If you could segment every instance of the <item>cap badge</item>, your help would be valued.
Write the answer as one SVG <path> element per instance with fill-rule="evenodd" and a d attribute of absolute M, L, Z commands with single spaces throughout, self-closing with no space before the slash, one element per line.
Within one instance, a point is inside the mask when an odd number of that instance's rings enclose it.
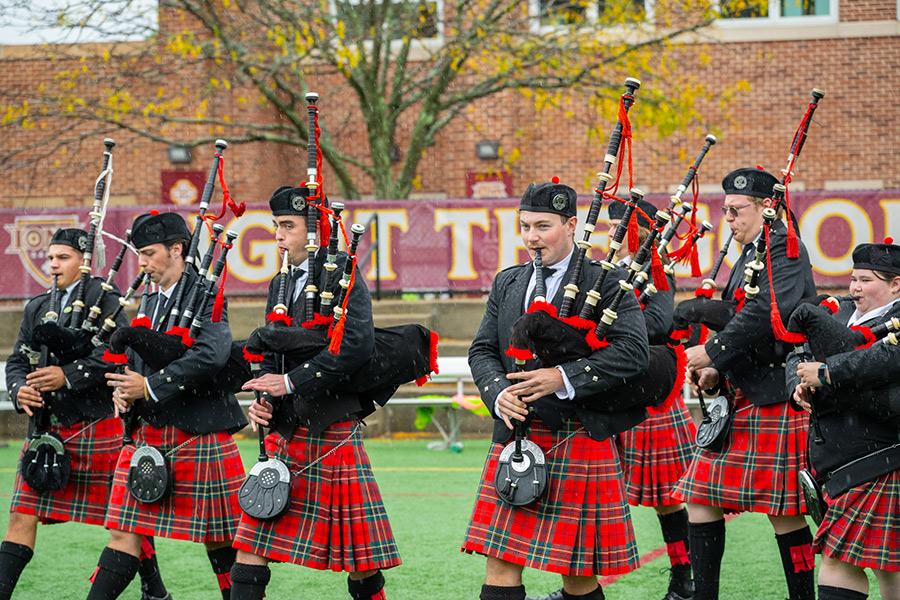
<path fill-rule="evenodd" d="M 748 184 L 748 181 L 745 175 L 738 175 L 734 180 L 733 184 L 735 189 L 742 190 L 746 188 Z"/>
<path fill-rule="evenodd" d="M 557 211 L 561 211 L 565 209 L 567 205 L 567 195 L 560 193 L 553 196 L 551 202 L 552 207 Z"/>
<path fill-rule="evenodd" d="M 77 244 L 79 249 L 83 252 L 87 250 L 87 237 L 83 235 L 81 235 L 77 237 Z"/>
<path fill-rule="evenodd" d="M 299 195 L 292 196 L 290 201 L 291 207 L 294 211 L 299 212 L 303 210 L 305 205 L 305 201 L 303 197 Z"/>

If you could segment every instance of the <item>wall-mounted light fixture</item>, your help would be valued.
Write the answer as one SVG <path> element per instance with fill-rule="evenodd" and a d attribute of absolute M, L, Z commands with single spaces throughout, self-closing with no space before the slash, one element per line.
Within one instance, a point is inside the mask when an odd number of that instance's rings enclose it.
<path fill-rule="evenodd" d="M 476 143 L 476 147 L 475 149 L 477 158 L 484 160 L 491 160 L 499 158 L 499 141 L 491 140 L 481 140 Z"/>
<path fill-rule="evenodd" d="M 171 164 L 188 164 L 192 162 L 192 154 L 190 148 L 184 146 L 174 145 L 169 145 L 167 151 L 168 159 Z"/>

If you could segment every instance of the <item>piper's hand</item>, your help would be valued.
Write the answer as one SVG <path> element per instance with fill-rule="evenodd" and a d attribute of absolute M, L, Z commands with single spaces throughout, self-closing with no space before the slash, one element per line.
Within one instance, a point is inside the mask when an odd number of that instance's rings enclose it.
<path fill-rule="evenodd" d="M 712 361 L 708 354 L 704 345 L 697 345 L 686 350 L 687 366 L 692 371 L 698 371 L 711 365 Z"/>
<path fill-rule="evenodd" d="M 57 366 L 49 366 L 37 369 L 26 376 L 26 381 L 29 386 L 40 392 L 51 392 L 62 388 L 65 384 L 65 377 L 61 368 Z"/>
<path fill-rule="evenodd" d="M 527 404 L 514 395 L 509 393 L 509 387 L 498 396 L 496 409 L 504 423 L 509 429 L 513 429 L 512 418 L 524 422 L 528 414 Z"/>
<path fill-rule="evenodd" d="M 691 372 L 692 380 L 696 389 L 695 391 L 714 389 L 719 383 L 720 375 L 717 369 L 711 367 L 707 367 Z"/>
<path fill-rule="evenodd" d="M 812 397 L 812 391 L 802 384 L 798 384 L 795 388 L 793 396 L 793 400 L 808 413 L 812 413 L 812 407 L 811 403 Z"/>
<path fill-rule="evenodd" d="M 32 408 L 41 408 L 44 406 L 41 395 L 38 391 L 27 385 L 19 387 L 16 397 L 18 403 L 29 417 L 34 415 L 33 414 Z"/>
<path fill-rule="evenodd" d="M 145 377 L 126 366 L 124 373 L 107 373 L 105 376 L 107 380 L 107 385 L 114 388 L 114 394 L 118 393 L 119 397 L 132 402 L 145 397 Z"/>
<path fill-rule="evenodd" d="M 245 383 L 242 388 L 244 390 L 252 390 L 267 394 L 272 397 L 279 397 L 288 395 L 288 391 L 284 380 L 284 376 L 280 374 L 267 374 L 252 380 Z"/>
<path fill-rule="evenodd" d="M 112 397 L 116 416 L 127 413 L 134 404 L 134 400 L 129 399 L 124 397 L 117 387 L 113 392 Z"/>
<path fill-rule="evenodd" d="M 559 370 L 555 368 L 543 368 L 530 371 L 508 373 L 506 378 L 516 382 L 505 390 L 505 393 L 512 394 L 527 403 L 535 401 L 565 387 L 562 376 Z"/>
<path fill-rule="evenodd" d="M 799 378 L 802 385 L 808 388 L 814 389 L 822 387 L 821 383 L 818 376 L 818 369 L 822 363 L 818 362 L 802 362 L 797 365 L 796 373 Z"/>
<path fill-rule="evenodd" d="M 269 422 L 273 415 L 273 406 L 270 402 L 263 398 L 259 398 L 252 403 L 248 410 L 249 417 L 251 422 L 251 426 L 254 432 L 258 431 L 258 426 L 268 426 Z"/>

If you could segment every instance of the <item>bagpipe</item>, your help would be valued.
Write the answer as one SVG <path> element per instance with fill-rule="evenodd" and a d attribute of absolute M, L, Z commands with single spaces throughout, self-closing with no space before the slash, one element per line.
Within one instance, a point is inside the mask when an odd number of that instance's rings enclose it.
<path fill-rule="evenodd" d="M 232 356 L 242 355 L 245 347 L 251 354 L 275 353 L 282 356 L 288 366 L 298 366 L 326 349 L 334 355 L 339 355 L 347 318 L 350 293 L 357 277 L 357 248 L 366 228 L 360 224 L 351 225 L 348 237 L 341 214 L 345 205 L 336 203 L 329 207 L 324 193 L 318 139 L 319 135 L 317 94 L 311 92 L 308 96 L 309 136 L 306 186 L 310 191 L 307 199 L 307 252 L 309 259 L 309 271 L 307 283 L 303 290 L 303 322 L 297 328 L 288 314 L 285 299 L 278 303 L 266 318 L 273 326 L 257 328 L 240 348 L 238 344 L 232 346 Z M 423 385 L 430 373 L 437 373 L 437 333 L 417 324 L 407 324 L 386 328 L 375 328 L 375 347 L 371 358 L 361 369 L 346 375 L 346 385 L 366 401 L 384 406 L 400 385 L 413 381 Z M 323 274 L 319 273 L 315 258 L 319 250 L 318 234 L 327 243 Z M 341 276 L 338 280 L 339 243 L 342 237 L 347 249 Z M 281 272 L 279 286 L 285 283 L 288 274 Z M 317 296 L 319 308 L 316 312 Z"/>
<path fill-rule="evenodd" d="M 33 409 L 29 425 L 29 438 L 27 447 L 20 460 L 20 471 L 24 480 L 38 493 L 61 490 L 67 484 L 71 471 L 71 457 L 66 453 L 63 440 L 58 434 L 49 431 L 49 410 L 45 407 Z M 50 352 L 46 345 L 40 345 L 37 351 L 23 344 L 19 349 L 27 358 L 31 372 L 48 365 Z M 49 296 L 48 308 L 43 317 L 43 324 L 56 323 L 60 313 L 60 297 L 58 285 L 58 276 L 54 274 Z"/>
<path fill-rule="evenodd" d="M 107 137 L 104 141 L 105 150 L 103 154 L 101 171 L 95 183 L 93 204 L 89 215 L 90 225 L 86 242 L 83 248 L 79 248 L 83 253 L 82 263 L 79 267 L 80 279 L 75 289 L 68 326 L 61 325 L 58 319 L 46 320 L 35 328 L 32 338 L 36 344 L 44 346 L 63 364 L 69 363 L 92 352 L 96 346 L 92 342 L 97 330 L 97 322 L 101 314 L 103 301 L 107 293 L 114 290 L 112 282 L 127 249 L 126 243 L 119 252 L 106 280 L 101 286 L 101 293 L 85 317 L 86 290 L 91 279 L 95 253 L 98 262 L 102 261 L 105 251 L 102 240 L 102 222 L 108 205 L 113 171 L 112 150 L 116 143 Z"/>

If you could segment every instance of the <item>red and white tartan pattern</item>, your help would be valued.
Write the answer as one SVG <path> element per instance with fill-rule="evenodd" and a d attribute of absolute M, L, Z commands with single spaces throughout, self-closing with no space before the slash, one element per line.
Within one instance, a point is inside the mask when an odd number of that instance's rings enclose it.
<path fill-rule="evenodd" d="M 696 447 L 695 443 L 696 427 L 683 399 L 679 395 L 666 411 L 660 414 L 651 414 L 646 420 L 632 429 L 621 433 L 617 438 L 617 445 L 622 459 L 628 503 L 635 506 L 670 506 L 680 504 L 671 498 L 671 492 L 690 464 Z"/>
<path fill-rule="evenodd" d="M 37 493 L 24 481 L 17 469 L 10 512 L 37 516 L 41 522 L 48 523 L 72 521 L 103 526 L 116 461 L 122 448 L 123 423 L 121 418 L 108 417 L 77 433 L 91 422 L 79 422 L 66 427 L 55 425 L 50 427 L 50 431 L 57 433 L 64 441 L 74 434 L 78 434 L 64 445 L 71 460 L 71 473 L 65 488 L 57 491 Z M 23 455 L 27 446 L 27 441 L 22 450 Z"/>
<path fill-rule="evenodd" d="M 283 461 L 292 472 L 290 505 L 284 514 L 272 521 L 264 521 L 242 514 L 238 531 L 233 545 L 237 549 L 281 562 L 288 562 L 321 570 L 356 572 L 396 567 L 401 561 L 384 505 L 359 430 L 347 440 L 357 423 L 346 421 L 330 425 L 322 434 L 312 435 L 307 427 L 297 427 L 290 442 L 275 432 L 267 435 L 266 444 L 268 454 Z M 299 471 L 325 455 L 344 441 L 348 440 L 322 460 L 298 475 Z"/>
<path fill-rule="evenodd" d="M 548 488 L 542 498 L 527 507 L 513 507 L 500 500 L 495 489 L 494 478 L 503 444 L 493 444 L 487 457 L 478 494 L 462 548 L 465 552 L 481 554 L 526 567 L 572 576 L 612 575 L 630 572 L 638 567 L 638 557 L 630 511 L 626 503 L 619 457 L 613 440 L 595 441 L 582 429 L 547 455 Z M 578 422 L 569 422 L 555 434 L 536 419 L 531 425 L 527 438 L 545 452 L 581 427 Z"/>
<path fill-rule="evenodd" d="M 896 470 L 872 481 L 853 488 L 835 499 L 826 498 L 829 507 L 815 537 L 813 545 L 815 551 L 831 558 L 863 568 L 879 569 L 896 572 L 900 571 L 900 470 Z"/>
<path fill-rule="evenodd" d="M 173 488 L 165 498 L 155 503 L 142 503 L 133 498 L 127 488 L 129 465 L 136 446 L 123 447 L 117 464 L 105 524 L 107 528 L 138 534 L 201 542 L 219 542 L 232 540 L 239 521 L 240 509 L 237 499 L 237 493 L 244 479 L 244 468 L 236 445 L 231 435 L 226 432 L 216 432 L 201 435 L 168 457 L 168 467 L 174 478 Z M 134 439 L 137 446 L 152 445 L 164 454 L 194 436 L 172 426 L 157 428 L 144 424 L 135 431 Z"/>
<path fill-rule="evenodd" d="M 720 453 L 698 449 L 687 471 L 679 481 L 672 494 L 674 500 L 712 506 L 735 512 L 755 512 L 778 516 L 796 516 L 806 512 L 797 477 L 798 473 L 807 463 L 807 441 L 809 422 L 807 413 L 793 410 L 787 402 L 760 407 L 753 405 L 738 390 L 735 402 L 736 411 L 731 432 Z"/>

